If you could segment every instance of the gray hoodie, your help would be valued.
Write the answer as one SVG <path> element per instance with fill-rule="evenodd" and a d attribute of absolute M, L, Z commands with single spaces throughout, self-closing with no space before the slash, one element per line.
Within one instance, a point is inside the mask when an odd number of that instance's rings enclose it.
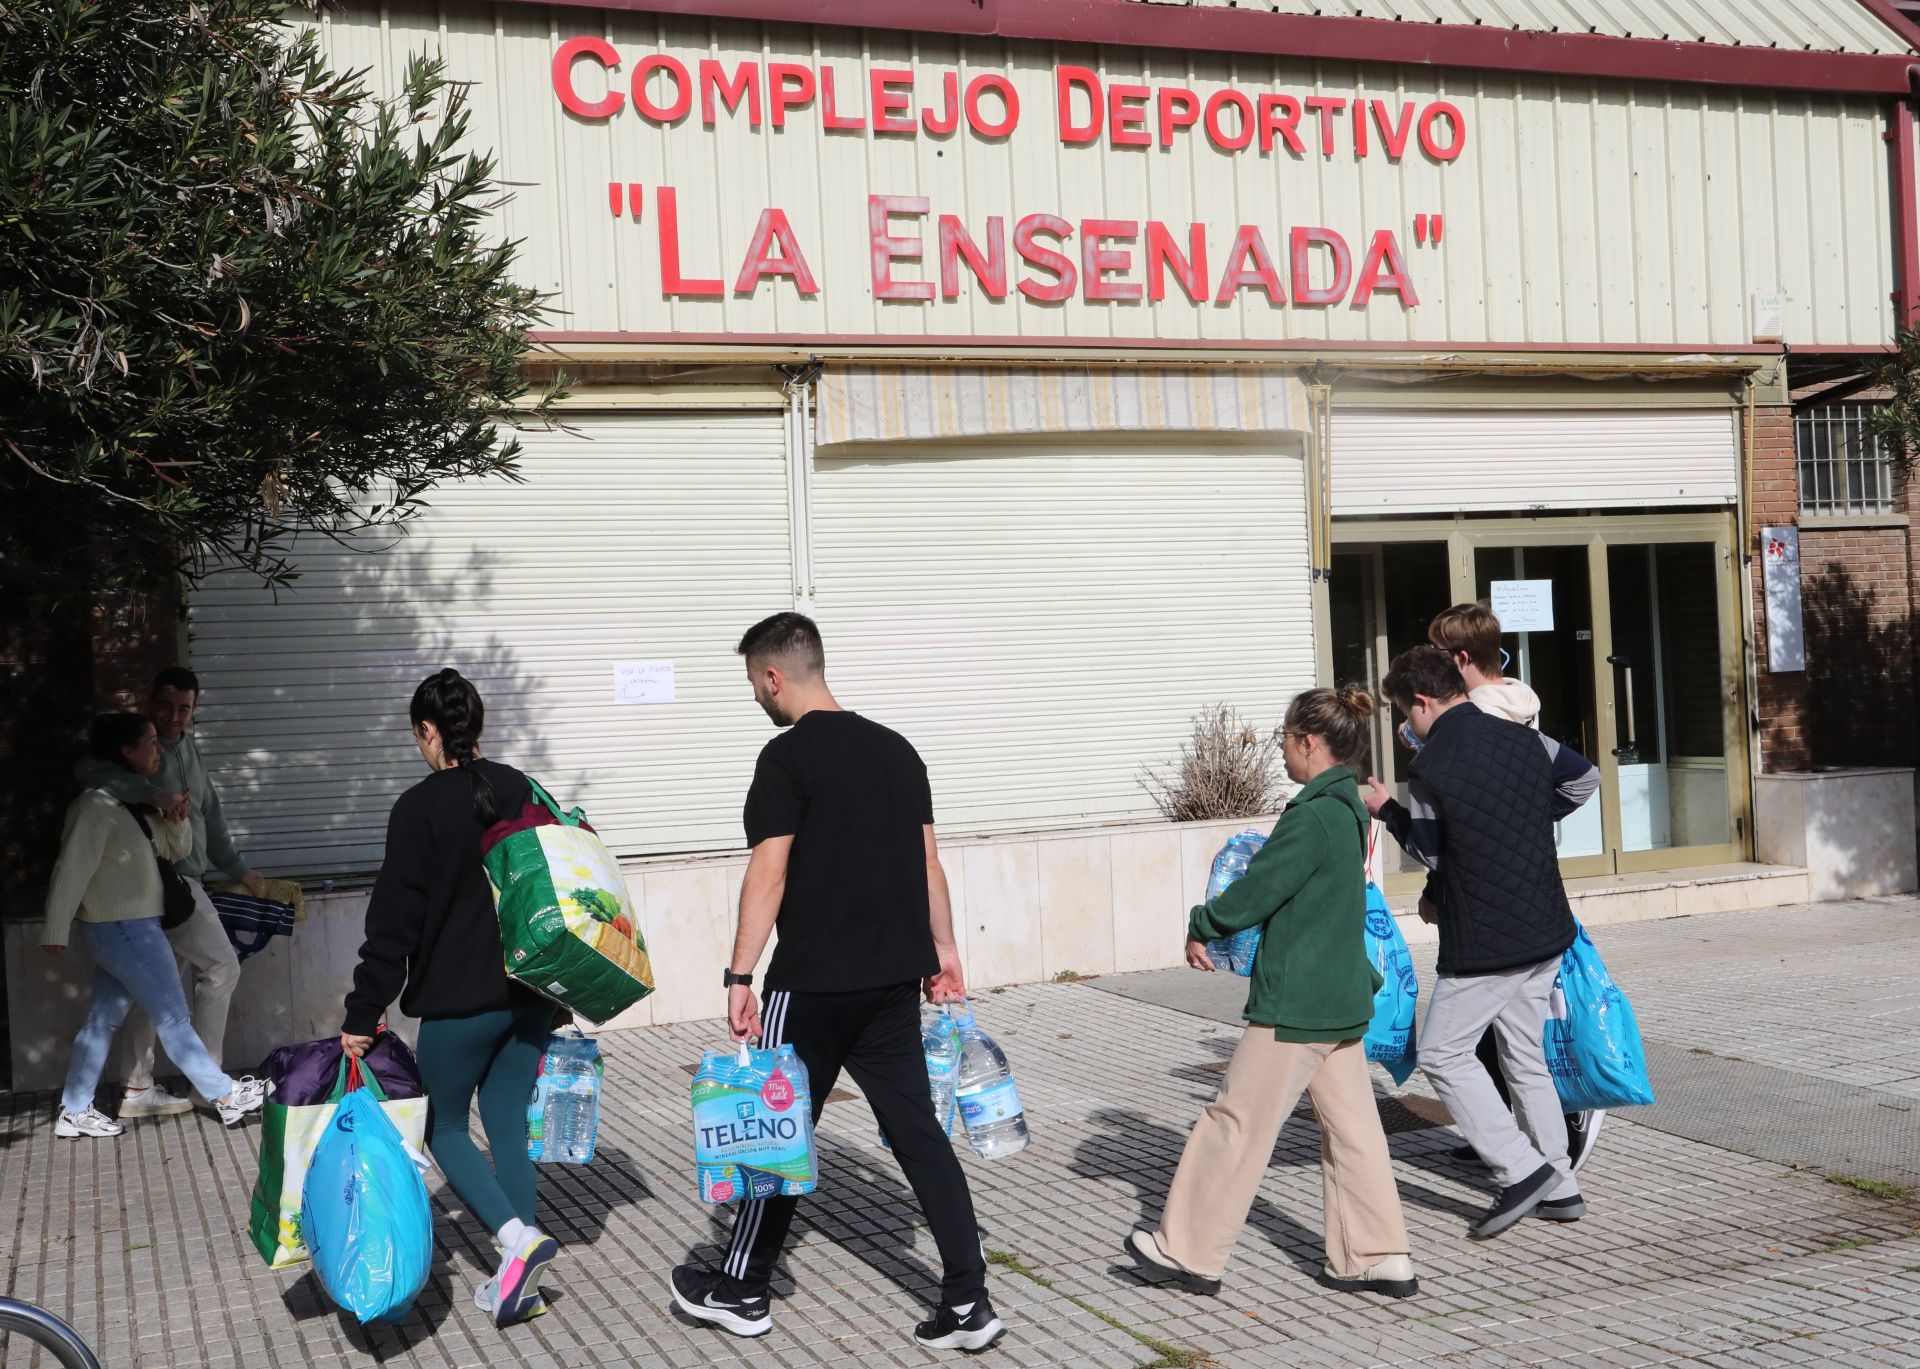
<path fill-rule="evenodd" d="M 192 847 L 190 854 L 176 863 L 180 874 L 201 881 L 210 873 L 238 882 L 250 872 L 250 867 L 236 849 L 215 788 L 190 731 L 175 741 L 161 740 L 162 765 L 152 778 L 140 776 L 113 762 L 87 758 L 76 764 L 74 776 L 83 787 L 103 789 L 122 802 L 158 806 L 161 796 L 185 791 L 189 794 Z"/>
<path fill-rule="evenodd" d="M 1498 682 L 1483 685 L 1469 691 L 1469 700 L 1482 711 L 1528 727 L 1538 732 L 1541 702 L 1536 692 L 1522 680 L 1505 678 Z"/>

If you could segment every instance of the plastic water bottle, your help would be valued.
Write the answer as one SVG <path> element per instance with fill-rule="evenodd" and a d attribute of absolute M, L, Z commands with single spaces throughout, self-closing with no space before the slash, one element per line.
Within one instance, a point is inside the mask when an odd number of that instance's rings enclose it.
<path fill-rule="evenodd" d="M 942 1006 L 928 1004 L 922 1006 L 920 1020 L 923 1052 L 927 1068 L 934 1113 L 944 1135 L 951 1133 L 956 1107 L 956 1088 L 960 1058 L 960 1039 L 950 1013 Z M 879 1140 L 884 1149 L 892 1149 L 883 1127 L 879 1128 Z"/>
<path fill-rule="evenodd" d="M 1245 873 L 1252 858 L 1265 844 L 1266 834 L 1257 829 L 1249 829 L 1231 837 L 1215 857 L 1207 886 L 1206 899 L 1210 902 Z M 1256 924 L 1230 936 L 1210 941 L 1207 946 L 1208 955 L 1216 968 L 1244 976 L 1250 975 L 1262 934 L 1262 925 Z"/>
<path fill-rule="evenodd" d="M 596 1042 L 571 1028 L 569 1033 L 556 1034 L 550 1042 L 538 1087 L 544 1086 L 540 1125 L 542 1157 L 550 1162 L 584 1164 L 592 1159 L 596 1147 L 603 1065 Z"/>
<path fill-rule="evenodd" d="M 970 1006 L 963 1000 L 953 1013 L 960 1040 L 960 1057 L 956 1085 L 957 1105 L 972 1148 L 984 1160 L 1015 1154 L 1029 1144 L 1030 1136 L 1016 1085 L 1003 1050 L 977 1024 Z"/>

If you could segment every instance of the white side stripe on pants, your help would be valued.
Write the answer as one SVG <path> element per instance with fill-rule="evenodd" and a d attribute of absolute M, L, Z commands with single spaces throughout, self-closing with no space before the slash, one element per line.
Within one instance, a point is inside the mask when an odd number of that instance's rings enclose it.
<path fill-rule="evenodd" d="M 744 1278 L 753 1245 L 761 1228 L 764 1210 L 764 1199 L 749 1202 L 737 1221 L 727 1259 L 723 1267 L 726 1274 L 737 1279 Z M 762 1047 L 771 1048 L 783 1044 L 782 1035 L 791 999 L 791 992 L 781 991 L 767 995 L 763 1020 Z"/>

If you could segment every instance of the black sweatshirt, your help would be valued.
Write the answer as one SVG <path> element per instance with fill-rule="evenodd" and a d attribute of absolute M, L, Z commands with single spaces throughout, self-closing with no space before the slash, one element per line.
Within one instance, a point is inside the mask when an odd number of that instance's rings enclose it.
<path fill-rule="evenodd" d="M 492 891 L 480 857 L 482 827 L 475 810 L 472 782 L 464 767 L 452 767 L 430 775 L 398 798 L 390 815 L 383 863 L 368 904 L 364 944 L 345 1007 L 344 1032 L 371 1036 L 397 994 L 404 1013 L 421 1019 L 459 1017 L 515 1006 L 538 996 L 508 979 Z M 492 785 L 500 817 L 517 816 L 531 794 L 526 776 L 510 767 L 484 759 L 473 762 Z"/>

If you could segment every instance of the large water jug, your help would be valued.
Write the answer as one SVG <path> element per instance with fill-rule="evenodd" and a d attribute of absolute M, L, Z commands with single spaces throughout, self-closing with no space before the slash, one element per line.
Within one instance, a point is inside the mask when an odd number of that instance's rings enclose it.
<path fill-rule="evenodd" d="M 921 1010 L 921 1037 L 935 1116 L 944 1134 L 951 1134 L 956 1108 L 956 1089 L 960 1058 L 960 1040 L 950 1012 L 942 1005 L 924 1004 Z M 892 1147 L 882 1127 L 878 1136 L 884 1149 Z"/>
<path fill-rule="evenodd" d="M 529 1154 L 534 1160 L 555 1163 L 585 1164 L 592 1160 L 596 1146 L 604 1066 L 596 1041 L 582 1034 L 576 1026 L 551 1035 L 529 1107 Z"/>
<path fill-rule="evenodd" d="M 991 1159 L 1017 1153 L 1028 1145 L 1030 1137 L 1018 1091 L 1004 1052 L 976 1022 L 971 1006 L 964 1000 L 952 1010 L 960 1041 L 960 1058 L 956 1086 L 957 1105 L 971 1146 L 980 1158 Z"/>
<path fill-rule="evenodd" d="M 1210 902 L 1244 874 L 1252 858 L 1264 845 L 1266 834 L 1258 829 L 1248 829 L 1233 836 L 1219 851 L 1213 863 L 1205 897 Z M 1218 970 L 1225 970 L 1243 976 L 1250 976 L 1262 935 L 1262 926 L 1258 924 L 1230 936 L 1210 941 L 1207 945 L 1208 956 Z"/>

